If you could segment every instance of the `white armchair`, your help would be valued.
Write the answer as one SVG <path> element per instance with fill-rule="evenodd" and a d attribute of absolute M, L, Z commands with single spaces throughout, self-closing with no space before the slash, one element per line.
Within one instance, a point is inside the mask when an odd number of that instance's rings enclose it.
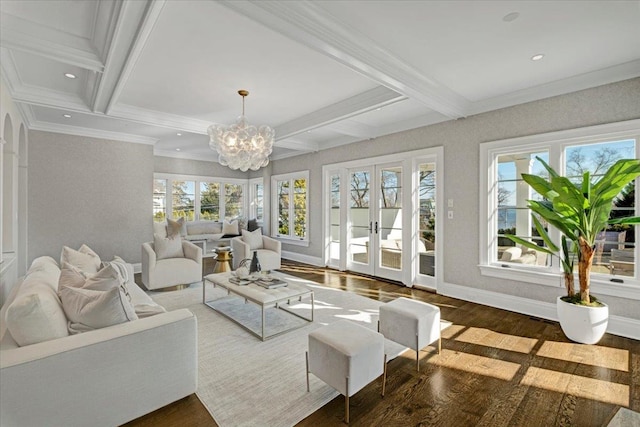
<path fill-rule="evenodd" d="M 250 244 L 243 240 L 243 237 L 236 237 L 231 240 L 231 247 L 233 251 L 233 267 L 235 271 L 239 264 L 243 259 L 251 259 L 254 251 L 257 251 L 257 257 L 263 271 L 279 269 L 281 266 L 281 242 L 275 239 L 265 236 L 261 236 L 262 242 L 261 248 L 252 250 Z"/>
<path fill-rule="evenodd" d="M 142 268 L 141 275 L 144 286 L 149 290 L 157 289 L 198 282 L 202 280 L 202 248 L 188 241 L 182 240 L 182 247 L 184 254 L 184 258 L 172 258 L 158 259 L 155 251 L 153 242 L 147 242 L 142 244 Z"/>

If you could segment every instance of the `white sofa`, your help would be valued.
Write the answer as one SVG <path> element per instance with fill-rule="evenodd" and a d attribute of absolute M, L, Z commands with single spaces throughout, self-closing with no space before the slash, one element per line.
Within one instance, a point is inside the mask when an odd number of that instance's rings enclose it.
<path fill-rule="evenodd" d="M 146 414 L 195 392 L 197 387 L 197 325 L 195 316 L 187 309 L 166 312 L 135 284 L 127 283 L 136 311 L 161 313 L 124 323 L 75 335 L 70 335 L 19 347 L 7 327 L 5 316 L 16 296 L 46 290 L 51 298 L 50 288 L 57 289 L 60 270 L 53 258 L 43 257 L 36 259 L 22 281 L 14 288 L 0 312 L 0 421 L 2 426 L 116 426 Z M 51 312 L 52 317 L 61 315 Z"/>

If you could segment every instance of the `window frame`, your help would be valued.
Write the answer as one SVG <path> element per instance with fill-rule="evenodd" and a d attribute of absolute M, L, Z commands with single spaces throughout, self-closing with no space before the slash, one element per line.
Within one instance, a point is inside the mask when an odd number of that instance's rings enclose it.
<path fill-rule="evenodd" d="M 309 233 L 310 229 L 309 224 L 309 193 L 310 191 L 309 170 L 271 176 L 271 236 L 287 244 L 305 246 L 309 246 Z M 305 208 L 305 226 L 306 232 L 304 238 L 287 235 L 281 235 L 277 232 L 279 231 L 278 222 L 279 213 L 278 206 L 278 198 L 277 183 L 280 181 L 289 181 L 289 194 L 291 202 L 289 206 L 289 226 L 292 231 L 295 226 L 294 203 L 293 205 L 294 193 L 294 181 L 304 179 L 306 183 Z"/>
<path fill-rule="evenodd" d="M 214 221 L 201 218 L 201 195 L 200 183 L 217 183 L 220 185 L 219 208 L 219 213 L 220 219 L 216 222 L 221 222 L 226 218 L 224 189 L 226 184 L 241 185 L 243 197 L 242 206 L 242 217 L 247 217 L 246 213 L 249 212 L 248 191 L 248 179 L 226 178 L 178 174 L 161 173 L 154 173 L 153 180 L 166 180 L 166 214 L 165 218 L 173 219 L 173 207 L 172 190 L 174 181 L 192 181 L 195 183 L 194 206 L 194 221 Z"/>
<path fill-rule="evenodd" d="M 261 176 L 260 178 L 256 178 L 250 179 L 248 183 L 249 189 L 249 218 L 255 218 L 259 226 L 263 226 L 265 219 L 265 191 L 264 180 Z M 258 218 L 258 194 L 257 187 L 262 185 L 262 218 Z"/>
<path fill-rule="evenodd" d="M 621 122 L 495 141 L 480 143 L 480 193 L 487 197 L 480 197 L 479 233 L 480 251 L 479 267 L 482 275 L 492 277 L 556 287 L 562 286 L 562 272 L 556 260 L 550 267 L 529 266 L 500 262 L 497 258 L 497 222 L 491 219 L 497 207 L 497 190 L 498 172 L 497 159 L 501 155 L 528 151 L 532 152 L 545 150 L 549 152 L 549 165 L 564 175 L 565 149 L 572 146 L 592 144 L 627 139 L 636 139 L 635 157 L 640 159 L 640 119 Z M 636 239 L 635 256 L 637 266 L 634 278 L 624 278 L 624 283 L 611 282 L 611 277 L 594 273 L 590 280 L 593 293 L 640 300 L 640 235 L 639 226 L 634 229 Z M 549 233 L 553 241 L 560 241 L 560 232 L 551 226 Z M 640 192 L 636 192 L 635 200 L 636 212 L 640 211 Z"/>

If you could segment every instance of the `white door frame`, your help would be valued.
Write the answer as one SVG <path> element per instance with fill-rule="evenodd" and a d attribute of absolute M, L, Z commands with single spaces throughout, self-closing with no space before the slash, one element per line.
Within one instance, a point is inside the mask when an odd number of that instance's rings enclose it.
<path fill-rule="evenodd" d="M 401 279 L 402 283 L 410 287 L 416 285 L 436 290 L 443 281 L 443 230 L 445 217 L 443 168 L 444 162 L 444 148 L 440 146 L 418 150 L 332 164 L 324 165 L 322 169 L 323 175 L 323 213 L 323 227 L 325 247 L 323 263 L 328 266 L 328 245 L 330 234 L 330 220 L 329 216 L 330 204 L 330 189 L 329 174 L 339 171 L 341 179 L 341 190 L 348 181 L 348 174 L 347 170 L 377 164 L 384 164 L 392 162 L 402 162 L 403 168 L 403 240 L 410 242 L 413 249 L 403 251 L 402 259 L 403 265 Z M 439 220 L 436 223 L 436 254 L 435 267 L 436 273 L 435 278 L 429 281 L 422 280 L 417 273 L 419 262 L 414 255 L 418 246 L 418 237 L 417 221 L 415 216 L 419 209 L 417 194 L 417 179 L 415 175 L 417 165 L 426 162 L 436 162 L 436 168 L 439 178 L 436 182 L 436 215 Z M 347 242 L 346 227 L 341 227 L 341 249 L 339 263 L 335 267 L 342 271 L 347 270 L 346 247 Z M 348 195 L 347 191 L 341 191 L 341 206 L 348 207 Z M 347 209 L 341 209 L 341 223 L 347 225 Z"/>

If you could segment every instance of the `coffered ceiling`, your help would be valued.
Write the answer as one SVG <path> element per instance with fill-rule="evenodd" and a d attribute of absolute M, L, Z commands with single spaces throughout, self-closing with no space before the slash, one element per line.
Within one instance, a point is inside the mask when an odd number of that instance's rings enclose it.
<path fill-rule="evenodd" d="M 227 1 L 197 0 L 52 1 L 1 0 L 0 58 L 4 83 L 32 129 L 153 144 L 155 154 L 215 161 L 218 157 L 208 147 L 207 127 L 213 123 L 232 123 L 242 110 L 238 89 L 247 89 L 246 116 L 252 124 L 269 124 L 277 130 L 273 159 L 279 159 L 539 99 L 640 76 L 640 1 Z M 537 54 L 545 55 L 540 61 L 530 59 Z"/>

